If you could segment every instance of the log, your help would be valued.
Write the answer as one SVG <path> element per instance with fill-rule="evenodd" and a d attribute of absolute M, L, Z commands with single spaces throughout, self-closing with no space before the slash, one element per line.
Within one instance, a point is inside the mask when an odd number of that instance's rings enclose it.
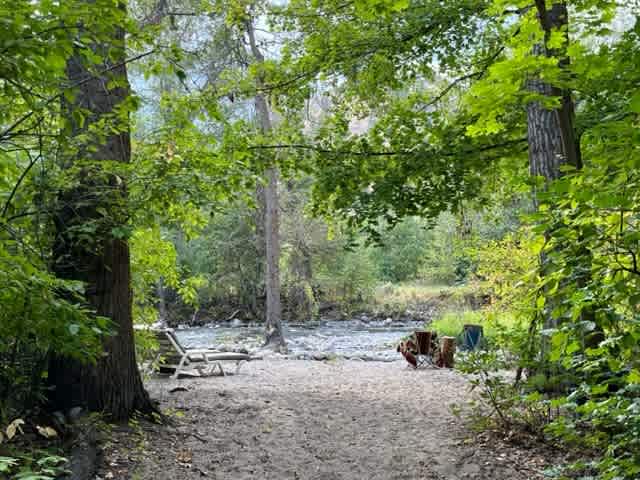
<path fill-rule="evenodd" d="M 441 342 L 440 353 L 440 357 L 438 362 L 439 366 L 447 368 L 453 368 L 454 364 L 454 357 L 456 346 L 454 337 L 442 337 Z"/>

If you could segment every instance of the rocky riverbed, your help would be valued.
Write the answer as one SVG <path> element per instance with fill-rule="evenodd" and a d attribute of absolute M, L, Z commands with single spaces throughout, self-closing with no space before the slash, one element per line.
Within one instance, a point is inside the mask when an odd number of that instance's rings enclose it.
<path fill-rule="evenodd" d="M 390 318 L 382 320 L 373 320 L 365 315 L 352 320 L 346 321 L 327 321 L 311 324 L 288 324 L 284 326 L 289 352 L 284 358 L 310 360 L 323 360 L 337 358 L 371 361 L 391 361 L 400 358 L 395 348 L 400 339 L 417 329 L 423 328 L 423 322 L 397 322 Z M 228 322 L 204 327 L 177 329 L 176 333 L 184 346 L 192 348 L 212 348 L 223 351 L 238 351 L 252 353 L 261 353 L 261 346 L 263 339 L 263 327 L 258 325 L 244 325 L 239 322 L 235 323 Z"/>

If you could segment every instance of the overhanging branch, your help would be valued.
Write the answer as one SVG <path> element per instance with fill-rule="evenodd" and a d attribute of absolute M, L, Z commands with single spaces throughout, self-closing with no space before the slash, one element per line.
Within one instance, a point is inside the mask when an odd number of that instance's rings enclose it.
<path fill-rule="evenodd" d="M 332 150 L 323 148 L 315 145 L 303 144 L 272 144 L 268 145 L 259 145 L 249 146 L 247 150 L 292 149 L 313 151 L 317 153 L 333 155 L 354 156 L 372 157 L 379 156 L 414 156 L 426 153 L 426 152 L 414 150 L 384 151 L 363 151 L 341 150 Z M 527 137 L 524 137 L 505 141 L 501 143 L 483 146 L 473 149 L 457 151 L 429 152 L 444 156 L 455 156 L 483 152 L 508 147 L 527 142 Z"/>

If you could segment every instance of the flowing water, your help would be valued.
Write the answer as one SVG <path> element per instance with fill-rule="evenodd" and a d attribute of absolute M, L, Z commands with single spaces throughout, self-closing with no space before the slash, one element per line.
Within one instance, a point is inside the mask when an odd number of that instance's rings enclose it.
<path fill-rule="evenodd" d="M 291 324 L 283 326 L 290 358 L 309 359 L 323 359 L 335 357 L 385 361 L 397 360 L 401 357 L 396 351 L 396 346 L 401 338 L 422 327 L 422 322 L 394 323 L 389 320 L 381 322 L 376 321 L 368 322 L 353 320 L 349 321 L 327 321 L 314 324 Z M 176 332 L 181 342 L 187 348 L 212 348 L 233 351 L 245 350 L 252 352 L 259 350 L 263 339 L 263 326 L 234 326 L 227 324 L 218 324 L 206 327 L 179 329 Z"/>

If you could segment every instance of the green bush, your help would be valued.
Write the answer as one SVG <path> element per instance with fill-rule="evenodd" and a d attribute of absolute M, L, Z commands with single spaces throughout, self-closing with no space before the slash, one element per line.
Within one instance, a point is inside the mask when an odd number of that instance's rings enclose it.
<path fill-rule="evenodd" d="M 372 299 L 378 277 L 376 266 L 372 258 L 372 252 L 370 248 L 360 247 L 352 250 L 338 250 L 334 259 L 331 263 L 323 265 L 317 273 L 318 284 L 325 299 L 339 303 L 349 310 L 363 303 Z"/>
<path fill-rule="evenodd" d="M 483 327 L 483 337 L 486 345 L 495 345 L 500 348 L 507 349 L 512 348 L 514 340 L 519 337 L 524 327 L 512 314 L 504 313 L 498 315 L 492 312 L 483 310 L 479 311 L 470 310 L 454 311 L 445 312 L 425 327 L 436 331 L 441 336 L 450 336 L 458 338 L 459 344 L 462 339 L 464 325 L 469 324 L 479 325 Z"/>
<path fill-rule="evenodd" d="M 413 279 L 417 277 L 432 236 L 427 229 L 426 221 L 411 216 L 397 225 L 390 231 L 385 233 L 382 246 L 377 247 L 375 257 L 378 270 L 382 281 L 400 282 Z"/>
<path fill-rule="evenodd" d="M 80 283 L 61 280 L 46 272 L 42 265 L 34 265 L 23 256 L 13 255 L 0 245 L 0 313 L 0 421 L 6 421 L 10 415 L 15 416 L 42 399 L 44 385 L 42 381 L 46 371 L 48 355 L 57 354 L 88 362 L 94 361 L 102 348 L 101 337 L 109 332 L 109 319 L 94 316 L 84 307 L 83 288 Z"/>

